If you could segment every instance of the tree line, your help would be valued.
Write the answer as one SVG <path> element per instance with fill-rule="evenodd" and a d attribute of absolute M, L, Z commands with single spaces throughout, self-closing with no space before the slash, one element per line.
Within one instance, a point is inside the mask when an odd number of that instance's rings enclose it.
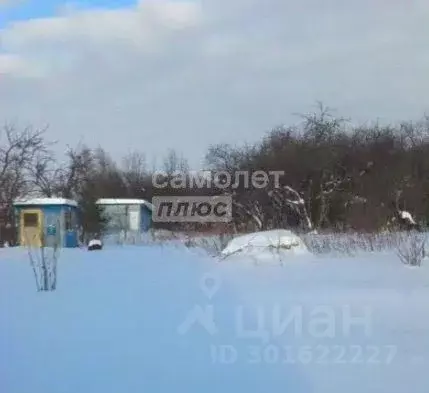
<path fill-rule="evenodd" d="M 315 112 L 301 115 L 301 121 L 294 125 L 277 127 L 267 133 L 257 143 L 238 146 L 223 144 L 210 146 L 206 154 L 207 170 L 228 173 L 264 171 L 281 171 L 280 184 L 276 187 L 213 187 L 204 189 L 188 187 L 179 189 L 154 187 L 153 180 L 155 168 L 149 168 L 143 151 L 135 151 L 117 162 L 100 146 L 94 148 L 81 144 L 68 149 L 64 161 L 53 153 L 54 144 L 46 136 L 46 130 L 32 127 L 20 129 L 10 123 L 0 129 L 0 235 L 13 231 L 14 222 L 13 201 L 17 198 L 37 196 L 72 198 L 81 204 L 84 231 L 91 232 L 99 230 L 100 213 L 95 206 L 97 198 L 139 198 L 149 200 L 156 195 L 231 195 L 233 202 L 233 222 L 218 229 L 239 231 L 278 228 L 293 228 L 297 230 L 374 231 L 401 227 L 426 228 L 429 223 L 429 117 L 425 116 L 419 121 L 406 121 L 393 125 L 383 125 L 376 123 L 355 126 L 348 119 L 334 116 L 331 110 L 320 104 Z M 163 161 L 163 169 L 171 178 L 177 173 L 190 173 L 187 160 L 171 149 Z M 214 230 L 214 226 L 207 224 L 161 224 L 165 227 L 192 230 Z"/>

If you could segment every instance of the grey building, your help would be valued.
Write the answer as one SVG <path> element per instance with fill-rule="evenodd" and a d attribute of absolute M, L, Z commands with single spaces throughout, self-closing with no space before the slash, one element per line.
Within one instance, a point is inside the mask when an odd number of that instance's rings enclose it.
<path fill-rule="evenodd" d="M 142 232 L 146 232 L 150 229 L 152 221 L 152 204 L 143 199 L 111 199 L 104 198 L 97 200 L 96 204 L 103 207 L 104 214 L 108 220 L 106 231 L 109 233 L 132 232 L 137 233 Z"/>

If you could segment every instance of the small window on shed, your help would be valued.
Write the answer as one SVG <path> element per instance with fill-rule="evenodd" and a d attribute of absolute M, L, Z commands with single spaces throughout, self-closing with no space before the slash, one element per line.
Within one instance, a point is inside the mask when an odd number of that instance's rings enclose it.
<path fill-rule="evenodd" d="M 38 219 L 39 215 L 36 213 L 24 213 L 24 217 L 23 218 L 25 227 L 37 227 L 38 225 Z"/>
<path fill-rule="evenodd" d="M 72 212 L 70 211 L 66 211 L 65 214 L 65 229 L 68 230 L 72 230 Z"/>

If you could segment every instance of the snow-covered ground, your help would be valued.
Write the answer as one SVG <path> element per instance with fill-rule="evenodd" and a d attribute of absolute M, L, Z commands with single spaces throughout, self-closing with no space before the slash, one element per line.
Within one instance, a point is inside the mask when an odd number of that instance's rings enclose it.
<path fill-rule="evenodd" d="M 0 249 L 0 391 L 7 393 L 44 393 L 195 392 L 370 393 L 427 393 L 429 389 L 429 261 L 418 268 L 405 267 L 393 253 L 373 253 L 352 258 L 301 256 L 281 264 L 250 264 L 243 258 L 225 259 L 220 262 L 205 256 L 200 250 L 169 246 L 107 246 L 103 251 L 62 250 L 59 266 L 58 290 L 50 293 L 37 293 L 25 250 L 17 248 Z"/>

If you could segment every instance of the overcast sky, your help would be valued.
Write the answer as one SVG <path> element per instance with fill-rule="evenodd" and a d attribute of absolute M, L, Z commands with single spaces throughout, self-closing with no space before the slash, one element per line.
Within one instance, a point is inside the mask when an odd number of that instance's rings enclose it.
<path fill-rule="evenodd" d="M 293 113 L 311 111 L 316 100 L 320 100 L 356 122 L 375 120 L 393 122 L 403 119 L 419 119 L 429 108 L 429 2 L 425 0 L 181 0 L 126 1 L 76 1 L 71 4 L 56 0 L 0 0 L 0 120 L 38 126 L 49 124 L 49 136 L 59 140 L 61 148 L 83 141 L 91 145 L 100 144 L 116 158 L 136 149 L 145 152 L 149 162 L 162 160 L 169 148 L 174 148 L 188 158 L 192 167 L 198 169 L 209 144 L 224 142 L 239 143 L 256 141 L 275 125 L 295 123 L 298 119 Z"/>

